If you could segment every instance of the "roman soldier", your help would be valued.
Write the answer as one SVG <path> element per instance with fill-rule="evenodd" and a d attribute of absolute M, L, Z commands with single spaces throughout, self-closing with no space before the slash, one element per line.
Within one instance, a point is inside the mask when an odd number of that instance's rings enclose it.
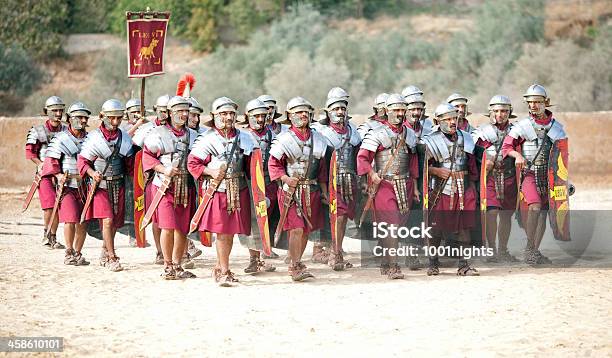
<path fill-rule="evenodd" d="M 324 119 L 320 120 L 319 133 L 326 139 L 331 157 L 331 151 L 336 153 L 337 172 L 336 177 L 337 189 L 336 216 L 336 244 L 331 246 L 328 262 L 329 266 L 338 271 L 354 266 L 343 258 L 342 245 L 348 219 L 354 220 L 356 211 L 356 204 L 358 200 L 358 181 L 356 163 L 357 154 L 361 142 L 361 138 L 355 125 L 349 121 L 347 112 L 348 100 L 348 95 L 337 97 L 327 97 Z M 332 93 L 333 96 L 339 93 Z"/>
<path fill-rule="evenodd" d="M 146 121 L 145 117 L 141 115 L 141 103 L 140 99 L 134 98 L 130 98 L 126 103 L 125 121 L 122 122 L 121 127 L 123 129 L 131 136 L 133 136 L 138 127 Z"/>
<path fill-rule="evenodd" d="M 189 116 L 190 102 L 182 96 L 174 96 L 169 101 L 167 106 L 170 113 L 170 123 L 153 128 L 147 136 L 144 143 L 143 162 L 143 170 L 154 175 L 152 184 L 154 193 L 159 196 L 163 191 L 163 196 L 157 205 L 154 215 L 158 226 L 161 230 L 161 243 L 164 260 L 164 270 L 161 277 L 168 280 L 191 278 L 197 277 L 192 273 L 184 270 L 181 264 L 186 245 L 186 236 L 189 232 L 190 219 L 194 213 L 196 200 L 195 187 L 189 177 L 190 175 L 187 169 L 187 157 L 198 134 L 186 126 Z"/>
<path fill-rule="evenodd" d="M 475 226 L 476 192 L 475 183 L 478 179 L 478 172 L 475 158 L 473 154 L 475 145 L 470 134 L 457 128 L 458 111 L 452 104 L 444 103 L 437 106 L 434 115 L 437 126 L 431 134 L 423 138 L 427 151 L 428 176 L 430 180 L 428 205 L 424 209 L 429 211 L 429 223 L 433 230 L 427 246 L 434 247 L 439 246 L 443 237 L 446 241 L 447 248 L 458 248 L 461 252 L 470 245 L 470 229 Z M 458 263 L 457 276 L 475 276 L 479 275 L 478 271 L 469 265 L 469 262 L 460 255 Z M 437 255 L 431 255 L 429 261 L 428 276 L 439 274 L 439 260 Z"/>
<path fill-rule="evenodd" d="M 33 126 L 28 133 L 25 148 L 26 159 L 31 160 L 37 167 L 37 176 L 39 176 L 45 159 L 48 146 L 54 136 L 66 129 L 66 126 L 61 122 L 65 108 L 65 104 L 61 98 L 56 96 L 51 96 L 46 100 L 43 112 L 47 118 L 44 124 Z M 48 176 L 44 178 L 41 177 L 38 185 L 38 189 L 40 204 L 43 211 L 44 225 L 45 231 L 43 235 L 43 244 L 48 246 L 52 249 L 63 249 L 66 247 L 58 242 L 57 243 L 56 234 L 58 223 L 57 217 L 51 217 L 55 199 L 55 189 L 53 181 L 51 177 Z M 28 196 L 26 205 L 30 203 L 31 197 Z"/>
<path fill-rule="evenodd" d="M 268 108 L 269 114 L 266 124 L 272 131 L 274 135 L 277 135 L 284 131 L 288 130 L 288 127 L 277 122 L 276 123 L 276 119 L 280 118 L 283 114 L 278 113 L 278 108 L 275 99 L 271 95 L 266 94 L 260 95 L 257 99 L 265 103 Z"/>
<path fill-rule="evenodd" d="M 263 162 L 263 167 L 267 168 L 270 156 L 270 150 L 272 141 L 276 136 L 270 127 L 266 125 L 268 118 L 271 114 L 268 109 L 267 105 L 259 99 L 253 99 L 246 104 L 244 116 L 240 123 L 247 126 L 245 131 L 252 135 L 254 141 L 257 142 L 262 154 Z M 262 246 L 261 241 L 255 237 L 253 230 L 251 235 L 238 235 L 242 245 L 248 248 L 250 257 L 249 264 L 244 270 L 245 273 L 270 272 L 275 271 L 275 267 L 264 262 L 261 257 Z M 264 173 L 265 192 L 267 207 L 267 214 L 271 237 L 274 235 L 279 217 L 277 198 L 278 184 L 270 179 L 269 173 L 266 169 Z M 255 218 L 251 221 L 255 223 Z"/>
<path fill-rule="evenodd" d="M 487 175 L 486 192 L 486 234 L 488 246 L 494 250 L 494 256 L 486 258 L 487 262 L 517 262 L 518 260 L 508 252 L 507 246 L 511 228 L 511 218 L 516 208 L 517 191 L 514 161 L 512 157 L 502 157 L 502 146 L 504 139 L 512 127 L 509 119 L 514 117 L 512 113 L 512 106 L 510 98 L 504 95 L 495 95 L 489 100 L 488 111 L 489 123 L 484 124 L 477 128 L 472 134 L 477 146 L 484 148 L 486 153 L 486 162 L 481 164 L 486 166 Z"/>
<path fill-rule="evenodd" d="M 413 200 L 420 200 L 416 181 L 418 177 L 418 159 L 416 155 L 417 138 L 413 130 L 403 125 L 406 116 L 407 104 L 402 94 L 395 93 L 389 95 L 385 103 L 385 119 L 384 126 L 369 131 L 363 140 L 357 158 L 357 175 L 368 175 L 368 201 L 365 206 L 364 210 L 372 210 L 373 221 L 402 226 L 406 224 Z M 395 257 L 384 250 L 381 266 L 381 275 L 385 275 L 390 279 L 404 279 L 403 275 Z M 389 235 L 379 241 L 385 249 L 397 248 L 399 243 L 397 235 Z"/>
<path fill-rule="evenodd" d="M 79 266 L 90 264 L 81 253 L 86 236 L 86 223 L 79 223 L 85 198 L 85 187 L 77 167 L 77 156 L 85 139 L 87 123 L 91 112 L 82 102 L 76 102 L 69 107 L 67 112 L 68 126 L 67 130 L 61 132 L 52 139 L 47 150 L 41 173 L 43 177 L 54 177 L 58 184 L 59 198 L 56 197 L 59 222 L 64 223 L 64 238 L 67 248 L 65 252 L 64 264 Z"/>
<path fill-rule="evenodd" d="M 100 114 L 101 123 L 99 127 L 89 133 L 82 145 L 81 151 L 78 155 L 77 163 L 80 175 L 84 178 L 89 177 L 91 185 L 88 190 L 85 210 L 85 220 L 98 219 L 101 224 L 103 239 L 103 245 L 100 260 L 100 265 L 107 268 L 114 273 L 123 269 L 115 252 L 114 240 L 117 229 L 124 225 L 125 215 L 125 198 L 124 177 L 132 175 L 133 159 L 134 152 L 132 140 L 126 131 L 119 127 L 125 114 L 125 107 L 117 99 L 109 99 L 103 103 Z M 86 206 L 89 200 L 90 206 Z"/>
<path fill-rule="evenodd" d="M 323 217 L 322 200 L 327 200 L 327 191 L 328 173 L 324 162 L 327 144 L 324 138 L 314 130 L 309 127 L 314 115 L 314 107 L 305 99 L 301 97 L 294 97 L 288 101 L 285 116 L 283 122 L 287 122 L 291 125 L 288 131 L 280 133 L 272 144 L 268 166 L 271 181 L 276 179 L 279 185 L 278 194 L 278 204 L 281 209 L 281 219 L 278 225 L 277 234 L 282 230 L 288 232 L 289 238 L 289 256 L 290 260 L 288 271 L 293 281 L 300 281 L 314 277 L 303 263 L 302 258 L 310 233 L 319 230 L 323 227 Z"/>
<path fill-rule="evenodd" d="M 548 206 L 548 169 L 550 152 L 554 142 L 568 137 L 562 124 L 553 117 L 553 113 L 545 108 L 550 106 L 550 100 L 543 85 L 534 84 L 529 87 L 523 96 L 528 106 L 529 116 L 516 122 L 509 132 L 502 145 L 502 156 L 515 158 L 515 166 L 522 170 L 522 179 L 520 189 L 524 201 L 528 206 L 527 213 L 521 213 L 525 223 L 524 227 L 527 235 L 527 242 L 524 259 L 525 263 L 533 265 L 550 264 L 550 260 L 539 251 L 540 244 L 546 229 L 546 210 Z"/>
<path fill-rule="evenodd" d="M 433 122 L 425 114 L 425 107 L 426 103 L 422 94 L 416 93 L 404 97 L 407 103 L 407 112 L 406 119 L 404 123 L 407 127 L 412 129 L 416 135 L 419 142 L 421 138 L 431 133 L 433 126 Z"/>
<path fill-rule="evenodd" d="M 221 286 L 228 287 L 239 281 L 230 270 L 229 263 L 229 258 L 232 248 L 234 234 L 250 235 L 251 231 L 251 202 L 246 176 L 248 172 L 250 155 L 258 145 L 250 134 L 234 127 L 238 105 L 228 97 L 221 97 L 214 100 L 212 104 L 211 113 L 214 123 L 214 128 L 199 136 L 188 158 L 188 169 L 196 180 L 206 180 L 209 186 L 215 184 L 216 188 L 211 200 L 207 205 L 199 222 L 198 230 L 216 234 L 217 264 L 213 271 L 214 280 Z M 206 191 L 206 186 L 199 189 Z"/>
<path fill-rule="evenodd" d="M 190 104 L 188 126 L 190 129 L 195 130 L 199 134 L 205 133 L 210 127 L 204 126 L 200 126 L 200 117 L 204 110 L 197 100 L 193 97 L 187 97 Z"/>
<path fill-rule="evenodd" d="M 166 94 L 157 98 L 153 108 L 156 114 L 156 118 L 152 121 L 144 123 L 138 126 L 132 138 L 132 141 L 134 145 L 140 148 L 144 147 L 145 138 L 148 136 L 155 127 L 167 125 L 169 115 L 167 107 L 170 97 Z M 155 215 L 152 222 L 152 231 L 157 253 L 153 264 L 163 265 L 164 261 L 160 239 L 161 231 L 158 226 Z M 155 191 L 152 184 L 153 176 L 146 176 L 145 193 L 145 206 L 144 210 L 146 211 L 155 195 Z"/>
<path fill-rule="evenodd" d="M 471 126 L 466 117 L 471 114 L 468 110 L 468 101 L 467 97 L 457 93 L 453 93 L 447 98 L 447 102 L 452 105 L 456 108 L 458 112 L 458 116 L 457 129 L 464 131 L 471 134 L 475 129 L 475 128 Z"/>
<path fill-rule="evenodd" d="M 373 116 L 368 117 L 366 121 L 358 126 L 357 130 L 361 138 L 363 139 L 368 131 L 383 126 L 386 119 L 385 116 L 385 102 L 389 95 L 388 93 L 381 93 L 375 98 L 375 102 L 373 107 Z"/>

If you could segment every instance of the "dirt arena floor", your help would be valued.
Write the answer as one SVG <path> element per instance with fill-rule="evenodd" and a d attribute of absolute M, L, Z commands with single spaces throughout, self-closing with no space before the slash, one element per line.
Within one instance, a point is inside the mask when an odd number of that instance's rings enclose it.
<path fill-rule="evenodd" d="M 241 281 L 237 288 L 218 288 L 209 275 L 215 262 L 213 249 L 204 248 L 204 254 L 195 260 L 197 279 L 182 281 L 162 281 L 159 276 L 162 268 L 151 264 L 155 251 L 153 247 L 142 249 L 129 247 L 126 236 L 118 235 L 116 241 L 125 272 L 111 273 L 96 264 L 101 241 L 88 237 L 83 253 L 93 263 L 86 267 L 63 266 L 63 250 L 48 250 L 41 245 L 42 221 L 36 200 L 25 214 L 20 213 L 23 190 L 3 189 L 0 193 L 0 260 L 2 271 L 0 275 L 0 336 L 59 336 L 64 338 L 64 356 L 159 356 L 163 355 L 196 356 L 244 355 L 271 356 L 325 356 L 338 355 L 369 356 L 391 355 L 482 356 L 610 356 L 612 352 L 612 334 L 609 329 L 612 312 L 612 251 L 598 250 L 592 255 L 583 255 L 566 267 L 532 268 L 523 264 L 485 267 L 482 262 L 475 261 L 482 277 L 458 278 L 451 262 L 437 278 L 427 277 L 424 271 L 406 271 L 406 280 L 390 281 L 382 278 L 375 268 L 359 268 L 360 241 L 347 239 L 345 246 L 349 259 L 358 267 L 344 272 L 334 272 L 320 264 L 309 264 L 316 279 L 310 282 L 292 283 L 286 273 L 286 266 L 281 260 L 270 260 L 278 267 L 277 272 L 250 276 L 242 272 L 248 261 L 248 252 L 236 243 L 232 255 L 232 267 Z M 575 194 L 574 207 L 593 208 L 592 199 L 601 198 L 598 209 L 612 209 L 612 190 L 594 192 L 583 189 Z M 542 250 L 554 260 L 568 259 L 567 254 L 548 241 Z M 522 243 L 511 242 L 511 250 L 519 256 Z M 51 356 L 47 353 L 31 353 L 32 356 Z"/>

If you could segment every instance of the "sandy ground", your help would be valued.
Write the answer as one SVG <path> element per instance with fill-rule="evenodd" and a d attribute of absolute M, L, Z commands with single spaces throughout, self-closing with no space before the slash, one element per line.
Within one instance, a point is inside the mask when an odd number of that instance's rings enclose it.
<path fill-rule="evenodd" d="M 127 270 L 112 274 L 95 264 L 101 242 L 89 237 L 82 252 L 93 264 L 87 267 L 64 266 L 62 250 L 47 250 L 40 245 L 41 221 L 36 203 L 24 214 L 18 214 L 22 191 L 3 190 L 0 194 L 0 212 L 5 213 L 0 223 L 0 317 L 0 336 L 64 336 L 64 356 L 158 356 L 172 354 L 183 356 L 253 355 L 324 356 L 338 355 L 367 356 L 389 355 L 502 356 L 529 355 L 578 356 L 612 356 L 612 334 L 609 329 L 612 315 L 612 252 L 599 252 L 596 260 L 585 256 L 570 267 L 533 269 L 522 264 L 510 267 L 485 267 L 478 262 L 482 277 L 457 278 L 453 267 L 443 268 L 441 277 L 428 278 L 423 271 L 407 272 L 405 281 L 383 280 L 376 269 L 357 269 L 336 273 L 321 265 L 309 265 L 317 279 L 307 283 L 292 283 L 286 273 L 286 267 L 281 261 L 273 260 L 279 272 L 251 276 L 241 273 L 248 261 L 247 250 L 235 244 L 231 265 L 242 283 L 236 288 L 217 288 L 210 276 L 215 251 L 208 249 L 196 261 L 197 279 L 182 281 L 164 281 L 159 278 L 160 267 L 151 264 L 155 249 L 129 248 L 125 236 L 117 237 L 118 254 Z M 600 197 L 606 208 L 612 208 L 612 190 L 602 195 L 583 191 L 573 203 L 589 208 L 588 200 Z M 347 239 L 348 258 L 358 266 L 360 242 Z M 563 260 L 567 255 L 551 248 L 547 252 L 554 259 Z"/>

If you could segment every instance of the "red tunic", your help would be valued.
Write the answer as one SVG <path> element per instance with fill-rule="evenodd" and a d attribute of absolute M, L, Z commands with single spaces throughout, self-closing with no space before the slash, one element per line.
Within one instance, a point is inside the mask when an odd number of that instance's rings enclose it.
<path fill-rule="evenodd" d="M 475 156 L 466 152 L 468 163 L 468 181 L 464 190 L 463 201 L 464 206 L 463 210 L 459 210 L 460 201 L 459 197 L 456 193 L 452 199 L 450 195 L 445 194 L 441 194 L 436 206 L 431 209 L 429 224 L 433 227 L 448 232 L 454 232 L 469 229 L 475 226 L 476 215 L 476 201 L 477 193 L 473 182 L 477 181 L 479 177 Z M 430 188 L 429 200 L 432 205 L 433 198 L 433 188 Z M 431 159 L 428 165 L 432 165 L 435 161 Z M 451 210 L 451 199 L 453 204 Z"/>
<path fill-rule="evenodd" d="M 548 206 L 548 200 L 547 193 L 539 194 L 537 190 L 534 171 L 525 169 L 523 173 L 523 177 L 521 185 L 521 193 L 523 194 L 524 200 L 528 205 L 535 204 L 541 204 L 543 208 Z M 504 158 L 507 156 L 510 151 L 516 151 L 521 153 L 521 146 L 526 140 L 520 137 L 517 139 L 507 135 L 502 144 L 502 154 Z M 536 123 L 543 125 L 549 124 L 552 120 L 552 113 L 547 110 L 547 117 L 543 120 L 535 119 Z"/>
<path fill-rule="evenodd" d="M 65 187 L 63 193 L 58 209 L 59 222 L 64 223 L 80 223 L 80 217 L 84 203 L 84 199 L 78 189 L 69 187 Z M 46 157 L 43 163 L 41 175 L 45 178 L 52 180 L 54 175 L 61 173 L 61 165 L 58 159 Z"/>
<path fill-rule="evenodd" d="M 124 225 L 125 215 L 125 187 L 121 186 L 118 193 L 118 209 L 116 213 L 113 212 L 113 206 L 110 200 L 106 189 L 97 188 L 90 206 L 85 216 L 85 220 L 112 218 L 114 227 L 119 228 Z M 92 158 L 91 161 L 83 157 L 79 154 L 77 157 L 77 166 L 80 174 L 84 179 L 87 175 L 87 170 L 93 167 L 93 161 L 97 158 Z M 132 176 L 133 170 L 133 156 L 123 158 L 124 162 L 124 167 L 128 176 Z M 119 131 L 110 132 L 101 125 L 100 128 L 106 140 L 111 140 L 117 138 Z"/>
<path fill-rule="evenodd" d="M 283 231 L 302 228 L 306 234 L 323 228 L 323 214 L 321 190 L 310 191 L 311 215 L 308 217 L 312 225 L 311 229 L 300 215 L 299 217 L 297 210 L 295 201 L 290 207 L 287 213 L 287 217 L 283 227 Z M 287 158 L 284 154 L 280 160 L 271 156 L 268 163 L 268 169 L 271 180 L 279 180 L 282 176 L 286 175 Z M 317 181 L 320 183 L 328 183 L 328 171 L 326 167 L 324 157 L 319 162 Z M 285 193 L 280 184 L 277 192 L 278 200 L 278 204 L 281 211 L 283 210 L 283 204 Z M 289 128 L 302 140 L 308 140 L 310 137 L 310 132 L 306 132 L 306 136 L 293 127 Z M 302 197 L 303 208 L 302 206 L 302 212 L 307 215 L 307 210 L 305 206 L 306 199 Z"/>
<path fill-rule="evenodd" d="M 486 189 L 487 207 L 493 207 L 505 210 L 515 210 L 516 204 L 517 189 L 515 176 L 509 177 L 504 179 L 504 198 L 500 201 L 497 197 L 497 192 L 495 188 L 495 181 L 491 171 L 487 176 L 487 185 Z M 488 148 L 493 144 L 486 140 L 480 139 L 475 144 L 484 148 Z M 485 163 L 481 164 L 485 166 Z"/>
<path fill-rule="evenodd" d="M 397 225 L 404 225 L 408 219 L 408 213 L 400 215 L 398 203 L 394 188 L 392 183 L 383 179 L 380 184 L 373 201 L 373 220 L 379 222 L 384 222 Z M 379 145 L 375 153 L 366 149 L 360 149 L 357 158 L 357 172 L 359 176 L 368 174 L 372 169 L 372 163 L 377 153 L 385 148 Z M 406 182 L 407 203 L 409 208 L 412 206 L 414 187 L 412 179 L 419 177 L 418 168 L 418 158 L 416 154 L 410 153 L 410 165 L 409 169 L 410 177 Z M 391 127 L 395 132 L 399 130 Z"/>
<path fill-rule="evenodd" d="M 242 234 L 249 235 L 251 231 L 251 201 L 248 187 L 241 189 L 239 194 L 240 210 L 235 210 L 230 213 L 227 210 L 227 194 L 224 192 L 215 192 L 201 219 L 198 230 L 221 234 Z M 201 178 L 205 167 L 212 160 L 210 155 L 203 159 L 201 159 L 190 153 L 187 164 L 189 172 L 193 175 L 196 180 Z M 242 169 L 247 173 L 249 168 L 250 156 L 245 155 L 245 168 Z M 234 130 L 229 133 L 230 139 L 238 133 Z M 207 188 L 203 186 L 199 189 L 204 193 Z"/>
<path fill-rule="evenodd" d="M 154 213 L 153 218 L 153 222 L 158 224 L 159 229 L 167 229 L 178 230 L 186 235 L 189 231 L 189 226 L 191 218 L 195 212 L 196 195 L 195 188 L 190 186 L 188 192 L 188 206 L 178 205 L 174 207 L 174 185 L 170 185 L 166 191 Z M 151 171 L 151 175 L 154 175 L 154 167 L 160 164 L 160 152 L 154 153 L 149 150 L 145 145 L 143 149 L 143 155 L 142 159 L 143 171 Z M 150 199 L 146 200 L 145 207 L 149 206 L 155 194 L 159 188 L 151 182 L 147 187 Z M 168 125 L 168 127 L 178 136 L 184 135 L 184 131 L 178 131 Z"/>
<path fill-rule="evenodd" d="M 53 179 L 50 177 L 43 177 L 40 182 L 38 190 L 41 207 L 44 210 L 53 208 L 55 200 L 55 187 Z M 31 160 L 35 158 L 40 158 L 39 154 L 43 144 L 37 141 L 35 144 L 26 144 L 25 149 L 25 153 L 26 159 Z M 50 122 L 48 119 L 43 125 L 51 132 L 59 132 L 63 129 L 61 125 L 55 127 L 51 126 Z"/>

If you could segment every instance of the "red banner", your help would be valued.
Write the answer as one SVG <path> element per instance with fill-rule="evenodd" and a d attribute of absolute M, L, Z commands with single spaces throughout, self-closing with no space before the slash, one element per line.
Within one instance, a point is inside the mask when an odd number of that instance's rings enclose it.
<path fill-rule="evenodd" d="M 135 19 L 127 21 L 128 53 L 128 77 L 146 77 L 164 73 L 164 62 L 163 57 L 165 41 L 167 30 L 168 19 Z"/>

